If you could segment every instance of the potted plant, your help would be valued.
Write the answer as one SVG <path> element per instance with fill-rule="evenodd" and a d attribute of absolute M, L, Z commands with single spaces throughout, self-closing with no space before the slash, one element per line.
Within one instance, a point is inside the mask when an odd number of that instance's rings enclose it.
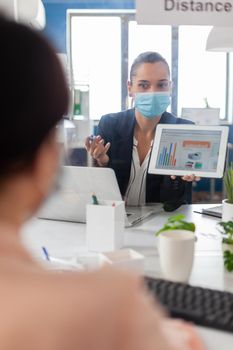
<path fill-rule="evenodd" d="M 167 222 L 165 222 L 164 226 L 158 231 L 154 234 L 157 236 L 162 232 L 167 231 L 172 231 L 176 230 L 183 231 L 190 231 L 195 232 L 195 224 L 190 222 L 185 221 L 185 216 L 182 214 L 176 214 L 178 215 L 174 215 L 168 218 Z"/>
<path fill-rule="evenodd" d="M 194 257 L 195 239 L 195 227 L 194 223 L 189 222 L 185 221 L 185 215 L 179 214 L 177 215 L 171 216 L 160 230 L 156 232 L 157 237 L 159 234 L 158 248 L 159 258 L 161 270 L 163 277 L 172 281 L 187 282 L 190 276 L 192 269 Z"/>
<path fill-rule="evenodd" d="M 225 222 L 223 221 L 218 223 L 219 227 L 220 226 L 219 230 L 223 235 L 222 244 L 224 260 L 224 264 L 225 268 L 229 271 L 233 271 L 233 221 L 232 220 Z"/>
<path fill-rule="evenodd" d="M 223 222 L 226 222 L 230 220 L 233 220 L 233 163 L 231 163 L 226 170 L 223 179 L 224 185 L 226 190 L 227 198 L 222 201 L 223 206 L 222 209 L 222 218 Z"/>

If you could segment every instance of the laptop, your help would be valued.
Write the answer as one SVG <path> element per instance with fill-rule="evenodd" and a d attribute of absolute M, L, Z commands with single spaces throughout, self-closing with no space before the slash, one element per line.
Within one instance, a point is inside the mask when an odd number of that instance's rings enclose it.
<path fill-rule="evenodd" d="M 115 174 L 113 170 L 109 168 L 88 167 L 70 166 L 62 166 L 58 181 L 58 188 L 52 192 L 37 215 L 39 218 L 84 223 L 86 222 L 86 204 L 92 204 L 92 195 L 95 194 L 99 201 L 104 200 L 120 201 L 122 198 Z M 126 213 L 125 226 L 129 227 L 138 223 L 152 215 L 163 211 L 162 204 L 158 203 L 159 204 L 137 207 L 126 207 Z"/>

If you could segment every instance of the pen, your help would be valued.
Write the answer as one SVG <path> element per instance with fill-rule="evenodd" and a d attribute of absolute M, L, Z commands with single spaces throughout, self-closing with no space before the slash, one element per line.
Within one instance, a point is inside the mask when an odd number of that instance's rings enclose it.
<path fill-rule="evenodd" d="M 90 145 L 93 141 L 95 137 L 94 135 L 90 135 L 88 138 L 89 142 Z"/>
<path fill-rule="evenodd" d="M 47 261 L 50 261 L 49 253 L 48 252 L 46 248 L 47 247 L 42 247 L 42 250 L 44 254 Z"/>
<path fill-rule="evenodd" d="M 94 205 L 98 205 L 99 203 L 95 194 L 93 194 L 92 197 L 93 203 Z"/>

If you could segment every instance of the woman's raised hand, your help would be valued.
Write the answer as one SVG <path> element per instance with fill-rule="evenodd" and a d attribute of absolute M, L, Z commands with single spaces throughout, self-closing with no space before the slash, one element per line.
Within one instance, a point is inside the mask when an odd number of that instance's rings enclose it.
<path fill-rule="evenodd" d="M 88 152 L 92 157 L 92 158 L 96 160 L 99 166 L 105 166 L 107 165 L 109 161 L 109 156 L 108 158 L 107 151 L 109 150 L 110 146 L 110 142 L 104 144 L 104 140 L 100 135 L 96 136 L 90 135 L 92 136 L 87 137 L 85 141 L 85 146 Z"/>

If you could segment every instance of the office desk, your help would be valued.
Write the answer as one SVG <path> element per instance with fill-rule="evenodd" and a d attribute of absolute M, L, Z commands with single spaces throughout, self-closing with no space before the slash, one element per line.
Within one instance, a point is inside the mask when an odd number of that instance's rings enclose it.
<path fill-rule="evenodd" d="M 193 269 L 190 280 L 190 284 L 230 291 L 233 292 L 233 273 L 228 273 L 224 270 L 221 243 L 221 234 L 217 231 L 216 226 L 219 219 L 195 213 L 192 211 L 204 206 L 202 205 L 184 205 L 176 211 L 185 214 L 187 220 L 194 221 L 196 225 L 197 240 L 195 256 Z M 85 225 L 83 224 L 60 222 L 45 220 L 33 219 L 23 227 L 21 235 L 23 242 L 32 254 L 37 257 L 42 257 L 41 247 L 46 246 L 51 256 L 58 257 L 65 257 L 78 256 L 85 248 Z M 131 247 L 140 252 L 145 256 L 145 273 L 150 276 L 160 277 L 161 273 L 158 259 L 157 246 L 157 239 L 154 235 L 154 232 L 161 227 L 166 220 L 172 213 L 164 213 L 160 215 L 156 215 L 133 227 L 125 229 L 125 238 L 124 247 Z M 214 350 L 233 350 L 233 335 L 223 332 L 197 327 L 207 344 L 209 349 Z"/>

